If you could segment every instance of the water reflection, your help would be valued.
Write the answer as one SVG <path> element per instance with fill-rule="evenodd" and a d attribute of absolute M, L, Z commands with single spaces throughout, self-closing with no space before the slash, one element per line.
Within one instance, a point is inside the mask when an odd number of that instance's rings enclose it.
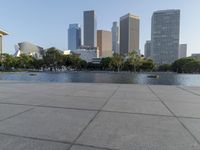
<path fill-rule="evenodd" d="M 98 83 L 116 83 L 137 84 L 143 84 L 164 85 L 181 85 L 196 86 L 200 86 L 200 75 L 181 74 L 169 73 L 136 73 L 138 74 L 130 73 L 125 73 L 103 72 L 80 72 L 58 73 L 50 73 L 48 72 L 36 73 L 36 76 L 31 76 L 30 73 L 26 72 L 20 72 L 18 73 L 0 73 L 0 80 L 13 80 L 22 81 L 43 82 L 61 82 L 59 83 L 68 82 L 77 82 Z M 159 75 L 159 78 L 148 78 L 148 75 L 150 75 L 153 74 Z"/>

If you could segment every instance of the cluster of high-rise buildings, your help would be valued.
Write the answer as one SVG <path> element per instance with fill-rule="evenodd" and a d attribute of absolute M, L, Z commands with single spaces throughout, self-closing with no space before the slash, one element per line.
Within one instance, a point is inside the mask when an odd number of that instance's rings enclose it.
<path fill-rule="evenodd" d="M 84 11 L 83 36 L 81 35 L 81 27 L 77 24 L 70 24 L 68 31 L 68 49 L 75 52 L 82 47 L 87 47 L 91 49 L 99 50 L 99 57 L 110 57 L 114 53 L 122 54 L 126 56 L 130 51 L 135 50 L 140 55 L 140 48 L 139 50 L 140 40 L 140 17 L 129 13 L 121 17 L 120 18 L 119 26 L 117 21 L 113 22 L 113 25 L 111 31 L 101 30 L 97 30 L 97 21 L 95 11 L 91 11 Z M 186 57 L 187 53 L 187 44 L 179 44 L 180 38 L 180 10 L 162 10 L 154 12 L 152 17 L 151 34 L 151 40 L 147 41 L 145 45 L 145 57 L 153 59 L 156 64 L 169 64 L 173 62 L 179 58 Z M 81 39 L 83 37 L 83 46 L 81 43 Z"/>
<path fill-rule="evenodd" d="M 90 50 L 96 50 L 99 57 L 102 58 L 107 57 L 111 57 L 113 53 L 119 53 L 117 54 L 127 55 L 129 51 L 136 50 L 139 54 L 139 39 L 140 21 L 139 17 L 131 14 L 128 14 L 120 18 L 120 28 L 117 21 L 113 22 L 113 25 L 111 31 L 109 30 L 97 30 L 97 22 L 96 15 L 94 10 L 89 10 L 91 11 L 84 11 L 83 14 L 84 21 L 83 22 L 83 36 L 81 34 L 81 29 L 79 24 L 71 24 L 69 25 L 68 34 L 68 49 L 75 53 L 82 51 L 86 52 L 90 51 L 91 53 L 94 52 Z M 81 44 L 81 38 L 83 37 L 83 44 Z"/>

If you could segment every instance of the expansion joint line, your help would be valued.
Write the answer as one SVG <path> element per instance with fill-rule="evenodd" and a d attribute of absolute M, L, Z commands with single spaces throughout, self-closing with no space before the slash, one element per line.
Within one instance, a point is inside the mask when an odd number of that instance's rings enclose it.
<path fill-rule="evenodd" d="M 11 116 L 1 120 L 0 121 L 1 122 L 12 118 L 22 114 L 24 113 L 32 110 L 36 108 L 33 107 L 24 111 Z"/>
<path fill-rule="evenodd" d="M 173 116 L 174 117 L 176 118 L 178 122 L 182 125 L 185 130 L 188 131 L 189 134 L 194 138 L 196 142 L 200 145 L 200 141 L 195 137 L 197 136 L 194 136 L 192 132 L 188 129 L 180 119 L 177 115 L 176 117 L 176 115 L 167 105 L 156 93 L 149 85 L 147 86 L 149 89 L 160 101 L 167 109 Z"/>
<path fill-rule="evenodd" d="M 198 94 L 194 92 L 179 86 L 176 86 L 176 88 L 180 89 L 191 94 L 193 94 L 197 96 L 200 96 L 200 94 Z"/>
<path fill-rule="evenodd" d="M 105 102 L 102 106 L 96 113 L 94 116 L 83 129 L 80 133 L 75 139 L 72 143 L 67 150 L 70 150 L 74 144 L 75 146 L 76 144 L 76 142 L 83 133 L 89 126 L 94 120 L 97 116 L 102 110 L 104 107 L 109 101 L 113 95 L 117 92 L 120 87 L 120 85 L 117 86 L 117 87 L 111 95 L 107 98 Z M 107 148 L 106 148 L 106 149 L 110 150 Z M 103 149 L 105 149 L 104 147 Z"/>

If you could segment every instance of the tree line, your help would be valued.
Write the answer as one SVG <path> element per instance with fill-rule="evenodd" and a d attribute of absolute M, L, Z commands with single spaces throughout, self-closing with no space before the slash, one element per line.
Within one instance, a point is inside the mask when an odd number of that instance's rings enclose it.
<path fill-rule="evenodd" d="M 128 71 L 132 72 L 149 71 L 171 71 L 181 73 L 200 73 L 200 61 L 192 57 L 184 58 L 175 61 L 174 63 L 157 66 L 154 64 L 153 60 L 144 58 L 144 57 L 137 54 L 135 50 L 129 52 L 128 56 L 125 57 L 119 54 L 115 54 L 111 57 L 102 58 L 100 62 L 97 63 L 93 62 L 88 63 L 80 58 L 78 55 L 64 55 L 57 49 L 53 47 L 49 48 L 43 56 L 43 59 L 37 59 L 31 56 L 21 54 L 20 57 L 15 57 L 11 55 L 7 54 L 2 54 L 0 64 L 0 69 L 5 71 L 28 70 L 43 70 L 56 71 L 64 69 L 65 70 L 91 70 L 114 71 Z"/>
<path fill-rule="evenodd" d="M 175 61 L 174 63 L 170 64 L 165 64 L 158 67 L 158 71 L 170 71 L 180 73 L 200 73 L 200 60 L 194 57 L 185 57 L 187 58 L 182 58 Z"/>

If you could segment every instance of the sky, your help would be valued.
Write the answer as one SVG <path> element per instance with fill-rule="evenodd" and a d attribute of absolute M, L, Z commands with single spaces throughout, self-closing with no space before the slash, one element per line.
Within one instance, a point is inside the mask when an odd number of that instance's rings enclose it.
<path fill-rule="evenodd" d="M 118 22 L 120 17 L 128 13 L 131 13 L 140 17 L 140 47 L 142 54 L 144 51 L 144 43 L 151 38 L 151 17 L 154 11 L 169 9 L 181 9 L 181 20 L 180 43 L 188 43 L 188 57 L 192 53 L 200 53 L 200 43 L 199 39 L 200 33 L 200 8 L 199 10 L 200 0 L 0 0 L 0 28 L 8 32 L 9 36 L 4 37 L 3 44 L 4 52 L 12 54 L 15 52 L 14 45 L 20 42 L 27 41 L 45 48 L 48 48 L 53 46 L 59 49 L 64 50 L 68 48 L 67 37 L 68 24 L 73 23 L 79 23 L 83 28 L 83 11 L 88 10 L 96 10 L 98 29 L 111 30 L 113 20 Z"/>

